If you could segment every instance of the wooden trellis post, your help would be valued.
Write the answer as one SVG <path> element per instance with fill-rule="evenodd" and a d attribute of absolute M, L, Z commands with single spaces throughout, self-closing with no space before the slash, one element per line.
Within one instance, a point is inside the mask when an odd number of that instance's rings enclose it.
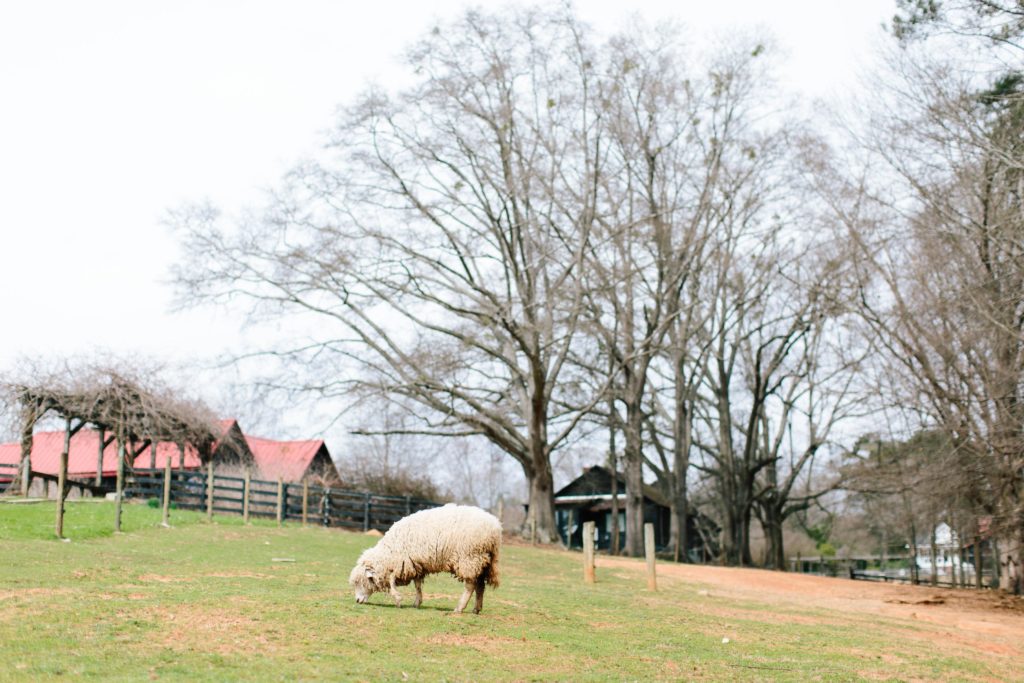
<path fill-rule="evenodd" d="M 655 563 L 655 551 L 654 528 L 652 523 L 644 523 L 644 541 L 647 570 L 647 586 L 649 590 L 657 590 Z"/>
<path fill-rule="evenodd" d="M 185 465 L 186 447 L 184 442 L 178 442 L 179 454 L 179 469 L 183 471 L 185 470 Z"/>
<path fill-rule="evenodd" d="M 33 435 L 34 427 L 38 418 L 40 417 L 38 403 L 34 409 L 28 404 L 22 406 L 22 416 L 20 446 L 21 459 L 20 480 L 20 493 L 23 498 L 28 496 L 32 476 L 31 459 L 31 453 L 34 439 Z"/>
<path fill-rule="evenodd" d="M 595 583 L 595 557 L 594 538 L 595 522 L 589 521 L 583 524 L 583 550 L 584 572 L 584 579 L 585 583 Z"/>
<path fill-rule="evenodd" d="M 105 430 L 101 427 L 98 431 L 98 440 L 97 457 L 95 483 L 96 486 L 102 486 L 103 455 L 105 448 Z"/>
<path fill-rule="evenodd" d="M 20 492 L 22 497 L 27 497 L 31 478 L 31 459 L 26 459 L 23 464 L 24 466 L 21 475 L 21 490 Z"/>
<path fill-rule="evenodd" d="M 64 443 L 60 458 L 58 474 L 58 484 L 56 510 L 55 533 L 58 538 L 63 538 L 63 528 L 64 506 L 67 484 L 67 475 L 70 444 L 70 439 L 72 434 L 71 421 L 71 417 L 66 418 Z"/>
<path fill-rule="evenodd" d="M 121 530 L 124 480 L 125 448 L 124 439 L 118 436 L 117 443 L 117 469 L 115 493 L 115 532 L 120 534 Z"/>

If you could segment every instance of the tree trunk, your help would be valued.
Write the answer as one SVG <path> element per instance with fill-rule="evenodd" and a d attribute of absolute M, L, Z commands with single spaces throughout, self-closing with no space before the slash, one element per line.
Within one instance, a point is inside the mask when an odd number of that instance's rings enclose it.
<path fill-rule="evenodd" d="M 616 451 L 616 444 L 614 419 L 609 417 L 609 468 L 611 475 L 611 501 L 610 540 L 609 550 L 611 555 L 618 555 L 620 551 L 620 543 L 618 485 L 618 459 Z M 609 401 L 610 412 L 614 407 L 613 401 Z M 609 415 L 614 415 L 611 411 Z"/>
<path fill-rule="evenodd" d="M 672 509 L 672 540 L 676 562 L 689 562 L 688 553 L 689 543 L 687 522 L 689 514 L 687 474 L 688 476 L 690 442 L 692 438 L 692 420 L 688 411 L 685 397 L 686 387 L 677 362 L 676 383 L 675 389 L 676 395 L 675 402 L 672 486 L 673 490 Z"/>
<path fill-rule="evenodd" d="M 937 552 L 937 542 L 935 528 L 935 524 L 933 521 L 930 543 L 931 575 L 930 582 L 932 586 L 936 586 L 938 581 Z"/>
<path fill-rule="evenodd" d="M 743 508 L 743 514 L 741 517 L 741 526 L 739 530 L 740 536 L 740 566 L 754 566 L 750 546 L 750 529 L 752 518 L 752 510 L 749 504 L 745 502 Z"/>
<path fill-rule="evenodd" d="M 763 517 L 762 526 L 765 536 L 766 545 L 765 556 L 765 567 L 780 571 L 787 571 L 784 547 L 782 511 L 771 501 L 763 507 Z"/>
<path fill-rule="evenodd" d="M 626 443 L 624 456 L 625 462 L 626 498 L 626 554 L 635 557 L 644 556 L 643 535 L 644 512 L 643 497 L 643 466 L 640 437 L 642 415 L 639 406 L 627 405 L 626 427 L 625 431 Z"/>
<path fill-rule="evenodd" d="M 1021 538 L 1003 537 L 998 544 L 999 584 L 1001 590 L 1014 594 L 1020 594 L 1024 588 L 1022 576 L 1022 562 L 1021 551 L 1023 546 Z"/>
<path fill-rule="evenodd" d="M 537 540 L 542 543 L 554 543 L 558 538 L 555 520 L 553 494 L 553 477 L 549 463 L 535 463 L 532 473 L 527 473 L 529 485 L 529 513 L 527 521 L 527 529 L 532 521 L 536 526 Z"/>

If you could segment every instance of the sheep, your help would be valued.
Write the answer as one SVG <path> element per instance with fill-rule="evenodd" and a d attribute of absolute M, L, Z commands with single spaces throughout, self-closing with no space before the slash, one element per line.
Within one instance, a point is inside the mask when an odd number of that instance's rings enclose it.
<path fill-rule="evenodd" d="M 351 571 L 349 582 L 354 589 L 356 602 L 363 605 L 372 593 L 387 591 L 401 608 L 401 595 L 396 588 L 414 582 L 416 591 L 414 608 L 422 604 L 422 583 L 425 576 L 434 573 L 449 572 L 464 583 L 465 589 L 453 613 L 463 613 L 472 593 L 477 592 L 474 613 L 480 613 L 486 584 L 496 588 L 499 584 L 499 559 L 503 529 L 497 518 L 477 507 L 449 504 L 442 507 L 423 510 L 405 517 L 394 524 L 375 546 L 364 551 Z"/>

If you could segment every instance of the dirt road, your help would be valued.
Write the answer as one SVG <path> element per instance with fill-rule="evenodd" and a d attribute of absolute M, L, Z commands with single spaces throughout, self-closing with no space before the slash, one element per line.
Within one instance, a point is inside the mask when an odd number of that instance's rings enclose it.
<path fill-rule="evenodd" d="M 1024 598 L 1003 595 L 997 592 L 966 589 L 942 589 L 925 586 L 879 583 L 760 570 L 693 565 L 680 565 L 662 562 L 657 565 L 658 580 L 684 590 L 690 587 L 704 595 L 726 597 L 799 609 L 828 608 L 852 615 L 880 615 L 899 620 L 911 620 L 933 624 L 936 628 L 920 631 L 923 637 L 929 637 L 943 647 L 964 647 L 1015 658 L 1024 656 Z M 600 557 L 597 561 L 598 570 L 643 572 L 644 564 L 632 559 Z M 814 618 L 801 616 L 802 621 Z"/>

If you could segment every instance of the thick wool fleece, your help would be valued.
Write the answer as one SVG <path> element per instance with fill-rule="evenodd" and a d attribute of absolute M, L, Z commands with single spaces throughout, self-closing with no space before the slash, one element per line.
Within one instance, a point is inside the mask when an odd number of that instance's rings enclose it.
<path fill-rule="evenodd" d="M 383 583 L 393 574 L 398 585 L 406 585 L 429 574 L 448 572 L 461 581 L 483 581 L 494 588 L 500 584 L 498 566 L 502 536 L 501 524 L 494 516 L 477 507 L 449 504 L 442 507 L 419 511 L 396 522 L 374 547 L 364 551 L 357 563 L 372 568 Z"/>

